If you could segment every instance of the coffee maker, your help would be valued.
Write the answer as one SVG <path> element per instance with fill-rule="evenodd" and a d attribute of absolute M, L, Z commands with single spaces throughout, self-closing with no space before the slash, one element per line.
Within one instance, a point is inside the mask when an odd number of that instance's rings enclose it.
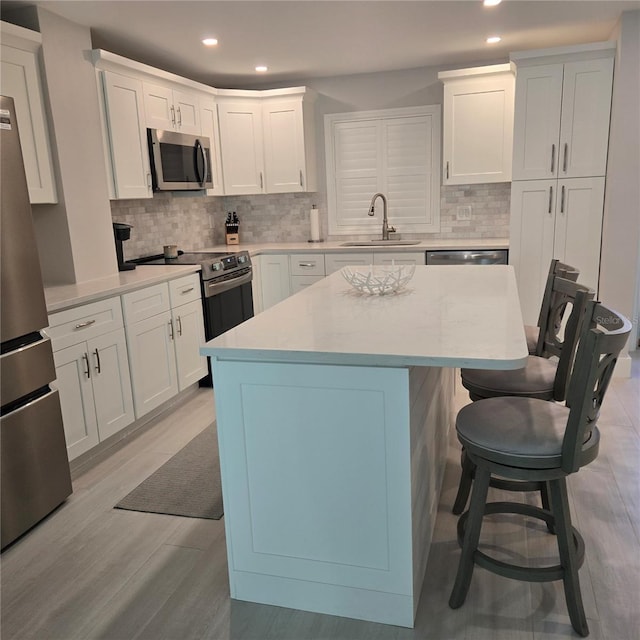
<path fill-rule="evenodd" d="M 124 261 L 123 248 L 123 241 L 130 239 L 130 230 L 133 226 L 123 223 L 118 223 L 114 222 L 113 226 L 118 266 L 118 271 L 128 271 L 136 268 L 136 264 Z"/>

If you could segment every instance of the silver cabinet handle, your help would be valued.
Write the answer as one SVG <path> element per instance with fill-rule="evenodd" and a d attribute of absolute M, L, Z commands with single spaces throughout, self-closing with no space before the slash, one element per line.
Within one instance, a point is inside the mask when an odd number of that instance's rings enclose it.
<path fill-rule="evenodd" d="M 81 323 L 76 324 L 75 326 L 75 330 L 85 328 L 94 324 L 95 324 L 96 320 L 94 318 L 93 320 L 89 320 Z"/>
<path fill-rule="evenodd" d="M 146 175 L 147 179 L 147 187 L 149 191 L 150 193 L 152 189 L 152 180 L 151 173 L 147 173 Z"/>
<path fill-rule="evenodd" d="M 260 188 L 263 189 L 263 173 L 261 172 L 259 173 L 260 179 Z"/>
<path fill-rule="evenodd" d="M 98 349 L 97 348 L 94 350 L 94 354 L 96 358 L 96 365 L 95 369 L 98 374 L 102 373 L 101 372 L 101 365 L 99 353 Z"/>
<path fill-rule="evenodd" d="M 553 188 L 551 185 L 549 188 L 549 194 L 548 213 L 551 214 L 552 212 L 553 190 Z"/>
<path fill-rule="evenodd" d="M 181 291 L 181 294 L 185 294 L 189 293 L 194 290 L 194 287 L 190 287 L 190 288 L 185 289 Z"/>
<path fill-rule="evenodd" d="M 552 175 L 554 174 L 555 166 L 555 144 L 552 144 L 551 157 L 551 166 L 550 171 Z"/>
<path fill-rule="evenodd" d="M 86 366 L 85 374 L 88 380 L 91 376 L 90 371 L 90 366 L 89 361 L 88 354 L 85 352 L 82 357 L 82 358 L 85 362 Z"/>
<path fill-rule="evenodd" d="M 560 209 L 561 213 L 564 213 L 565 195 L 565 187 L 563 184 L 561 192 L 561 207 Z"/>
<path fill-rule="evenodd" d="M 179 105 L 177 109 L 178 119 L 178 126 L 182 127 L 181 109 Z"/>
<path fill-rule="evenodd" d="M 448 181 L 449 177 L 449 161 L 447 161 L 446 164 L 446 178 Z"/>
<path fill-rule="evenodd" d="M 311 262 L 299 262 L 298 265 L 300 267 L 309 268 L 313 268 L 317 265 L 315 263 Z"/>
<path fill-rule="evenodd" d="M 300 177 L 300 186 L 303 187 L 303 173 L 302 168 L 299 173 Z"/>
<path fill-rule="evenodd" d="M 181 336 L 182 336 L 182 327 L 181 316 L 178 316 L 177 318 L 178 330 L 178 335 Z"/>
<path fill-rule="evenodd" d="M 567 172 L 568 152 L 568 143 L 565 143 L 564 146 L 563 168 L 563 172 Z"/>
<path fill-rule="evenodd" d="M 169 331 L 169 336 L 172 341 L 174 340 L 174 332 L 173 321 L 171 320 L 168 321 Z"/>
<path fill-rule="evenodd" d="M 170 108 L 171 114 L 171 118 L 173 127 L 175 127 L 176 126 L 175 109 L 173 105 L 172 104 Z"/>

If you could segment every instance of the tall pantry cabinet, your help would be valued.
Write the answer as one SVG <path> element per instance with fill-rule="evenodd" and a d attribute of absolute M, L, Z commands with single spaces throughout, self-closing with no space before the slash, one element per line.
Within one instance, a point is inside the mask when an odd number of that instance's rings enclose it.
<path fill-rule="evenodd" d="M 555 258 L 579 268 L 579 281 L 597 291 L 598 285 L 602 223 L 615 47 L 613 41 L 547 50 L 529 51 L 510 54 L 516 75 L 511 205 L 510 262 L 515 268 L 524 320 L 530 325 L 536 322 L 550 260 Z"/>

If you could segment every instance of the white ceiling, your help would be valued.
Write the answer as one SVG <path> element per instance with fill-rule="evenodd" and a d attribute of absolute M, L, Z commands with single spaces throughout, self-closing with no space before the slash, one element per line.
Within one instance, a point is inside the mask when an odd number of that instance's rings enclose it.
<path fill-rule="evenodd" d="M 387 0 L 290 0 L 232 1 L 152 0 L 27 0 L 18 2 L 3 1 L 4 9 L 35 4 L 91 29 L 94 46 L 215 86 L 237 88 L 302 81 L 309 78 L 404 69 L 435 65 L 453 67 L 507 60 L 509 52 L 605 40 L 609 38 L 623 10 L 640 10 L 640 1 L 588 0 L 505 0 L 495 8 L 484 8 L 480 0 L 467 1 Z M 200 39 L 211 35 L 220 39 L 217 48 L 205 48 Z M 496 33 L 504 39 L 497 45 L 487 46 L 485 38 Z M 257 76 L 253 68 L 259 63 L 269 65 L 269 73 Z"/>

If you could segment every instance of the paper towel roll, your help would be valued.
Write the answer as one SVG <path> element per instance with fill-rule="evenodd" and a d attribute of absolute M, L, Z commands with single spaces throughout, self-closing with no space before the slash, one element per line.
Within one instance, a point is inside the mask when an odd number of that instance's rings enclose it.
<path fill-rule="evenodd" d="M 310 237 L 311 241 L 320 241 L 320 228 L 319 213 L 318 209 L 314 206 L 310 212 Z"/>

